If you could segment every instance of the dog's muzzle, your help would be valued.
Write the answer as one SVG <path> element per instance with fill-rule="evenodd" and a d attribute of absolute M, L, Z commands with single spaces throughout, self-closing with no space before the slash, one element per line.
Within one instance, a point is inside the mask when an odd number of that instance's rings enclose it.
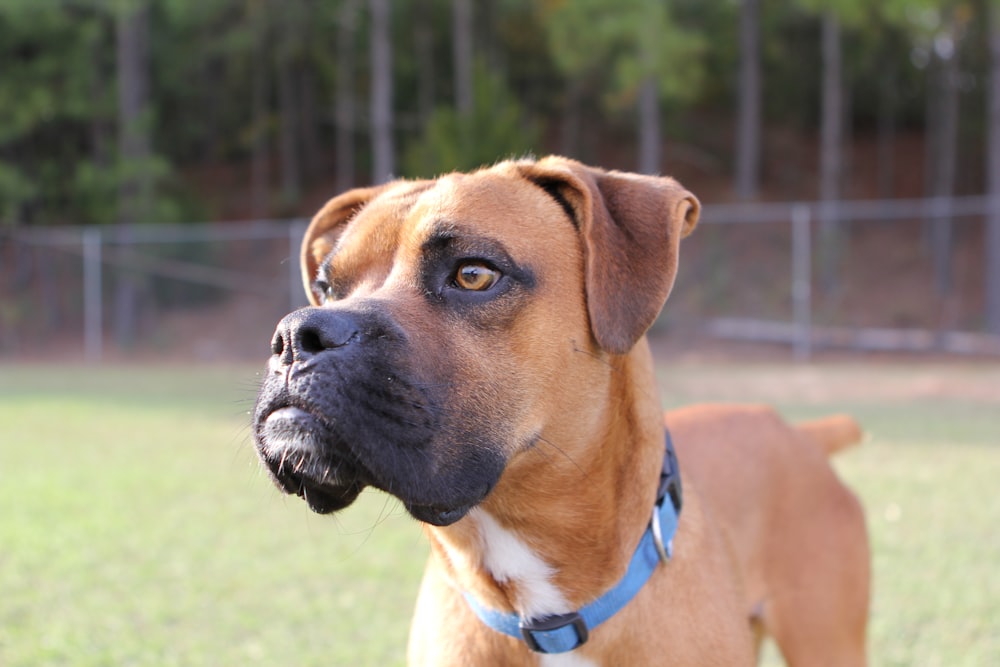
<path fill-rule="evenodd" d="M 348 312 L 336 312 L 307 308 L 292 312 L 279 323 L 271 342 L 272 355 L 268 367 L 268 376 L 262 389 L 255 417 L 255 433 L 259 452 L 277 485 L 285 491 L 302 497 L 315 512 L 331 513 L 351 504 L 368 482 L 366 473 L 358 463 L 347 456 L 348 448 L 329 446 L 335 435 L 323 414 L 322 407 L 309 399 L 316 378 L 309 378 L 312 368 L 321 365 L 323 355 L 344 347 L 361 338 L 358 316 Z"/>
<path fill-rule="evenodd" d="M 416 519 L 440 526 L 458 521 L 493 488 L 505 461 L 488 453 L 496 449 L 475 442 L 476 434 L 444 424 L 442 405 L 448 404 L 443 382 L 413 369 L 413 353 L 404 332 L 383 311 L 310 307 L 292 312 L 279 323 L 271 343 L 271 356 L 254 413 L 254 434 L 258 452 L 277 485 L 286 492 L 303 497 L 314 511 L 327 514 L 350 505 L 366 486 L 373 486 L 397 496 Z"/>

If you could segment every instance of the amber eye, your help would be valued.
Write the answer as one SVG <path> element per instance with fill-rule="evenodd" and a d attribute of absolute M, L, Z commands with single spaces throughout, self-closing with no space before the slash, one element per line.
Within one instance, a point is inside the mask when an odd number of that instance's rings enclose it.
<path fill-rule="evenodd" d="M 501 276 L 500 272 L 480 262 L 468 262 L 460 265 L 453 280 L 454 284 L 460 289 L 472 291 L 484 291 L 490 289 L 498 281 Z"/>
<path fill-rule="evenodd" d="M 333 287 L 329 282 L 321 279 L 316 279 L 312 285 L 312 290 L 317 299 L 321 304 L 335 299 Z"/>

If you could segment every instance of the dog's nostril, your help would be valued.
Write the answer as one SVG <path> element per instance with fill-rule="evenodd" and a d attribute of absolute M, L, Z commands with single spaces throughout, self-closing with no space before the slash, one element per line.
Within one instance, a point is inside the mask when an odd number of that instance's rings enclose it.
<path fill-rule="evenodd" d="M 299 347 L 301 351 L 312 354 L 316 354 L 324 351 L 327 347 L 323 342 L 320 334 L 314 329 L 304 329 L 299 332 Z"/>
<path fill-rule="evenodd" d="M 291 312 L 279 324 L 271 343 L 272 354 L 278 357 L 282 364 L 291 364 L 298 361 L 304 361 L 316 355 L 360 341 L 364 336 L 356 315 L 349 312 L 341 312 L 317 308 L 306 308 Z"/>

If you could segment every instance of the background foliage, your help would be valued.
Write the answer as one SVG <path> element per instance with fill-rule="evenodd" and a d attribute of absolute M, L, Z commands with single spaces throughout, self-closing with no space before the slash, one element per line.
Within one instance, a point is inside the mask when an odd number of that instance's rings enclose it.
<path fill-rule="evenodd" d="M 1000 11 L 991 0 L 794 0 L 617 0 L 45 0 L 0 2 L 0 227 L 120 223 L 113 235 L 127 245 L 130 224 L 305 217 L 336 192 L 398 176 L 425 177 L 518 156 L 557 153 L 606 167 L 676 176 L 706 201 L 886 199 L 988 194 L 1000 200 Z M 940 315 L 924 325 L 954 329 L 958 301 L 976 303 L 974 328 L 1000 334 L 1000 206 L 969 224 L 930 211 L 891 241 L 929 259 Z M 816 220 L 815 249 L 818 290 L 833 299 L 842 291 L 848 262 L 866 233 L 832 218 Z M 119 272 L 114 289 L 116 336 L 124 346 L 135 340 L 143 283 Z M 37 273 L 17 250 L 1 250 L 0 277 L 18 288 Z M 972 291 L 956 294 L 964 270 L 978 274 Z M 976 250 L 971 262 L 959 252 L 970 235 Z"/>
<path fill-rule="evenodd" d="M 48 0 L 3 2 L 0 7 L 0 219 L 4 224 L 105 223 L 120 220 L 122 185 L 139 172 L 153 194 L 140 217 L 157 221 L 281 214 L 307 210 L 311 188 L 329 188 L 331 182 L 359 184 L 385 176 L 372 174 L 370 92 L 378 75 L 368 57 L 372 30 L 367 2 L 288 0 Z M 635 168 L 645 126 L 633 116 L 643 80 L 654 80 L 659 104 L 652 121 L 662 122 L 665 154 L 658 169 L 674 173 L 691 162 L 725 176 L 739 147 L 733 132 L 740 66 L 740 2 L 561 0 L 490 0 L 472 3 L 468 23 L 456 25 L 453 7 L 469 0 L 391 1 L 392 131 L 402 173 L 421 176 L 528 151 L 565 153 L 617 167 Z M 820 25 L 825 15 L 839 18 L 843 55 L 844 121 L 850 138 L 874 137 L 889 143 L 933 123 L 935 61 L 953 56 L 958 60 L 961 121 L 956 143 L 959 193 L 983 190 L 984 97 L 989 68 L 986 0 L 864 3 L 853 0 L 802 0 L 792 4 L 763 0 L 757 21 L 763 77 L 763 133 L 791 130 L 799 150 L 812 151 L 820 113 Z M 123 17 L 141 11 L 146 58 L 140 73 L 147 91 L 136 125 L 148 136 L 149 150 L 136 156 L 122 155 L 121 60 L 137 56 L 121 48 Z M 816 184 L 777 173 L 765 154 L 759 177 L 766 192 L 788 197 L 811 196 Z M 473 77 L 476 103 L 471 113 L 454 106 L 461 76 Z M 457 66 L 456 35 L 471 35 L 472 74 Z M 922 187 L 897 187 L 882 194 L 920 196 Z M 346 100 L 349 115 L 337 114 Z"/>

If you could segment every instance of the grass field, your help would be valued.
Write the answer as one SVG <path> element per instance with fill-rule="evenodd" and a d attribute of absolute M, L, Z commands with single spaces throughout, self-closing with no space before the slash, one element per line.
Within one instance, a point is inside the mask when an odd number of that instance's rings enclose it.
<path fill-rule="evenodd" d="M 427 549 L 418 526 L 382 495 L 365 495 L 357 506 L 335 518 L 314 517 L 299 500 L 280 495 L 256 465 L 246 426 L 257 379 L 249 367 L 112 367 L 108 368 L 0 366 L 0 666 L 9 667 L 48 665 L 402 665 L 409 616 Z M 838 468 L 866 503 L 875 552 L 875 593 L 870 642 L 873 665 L 1000 665 L 1000 365 L 835 364 L 709 363 L 679 362 L 663 369 L 664 400 L 669 406 L 697 400 L 759 400 L 773 403 L 794 418 L 847 409 L 863 419 L 871 441 L 837 459 Z"/>

